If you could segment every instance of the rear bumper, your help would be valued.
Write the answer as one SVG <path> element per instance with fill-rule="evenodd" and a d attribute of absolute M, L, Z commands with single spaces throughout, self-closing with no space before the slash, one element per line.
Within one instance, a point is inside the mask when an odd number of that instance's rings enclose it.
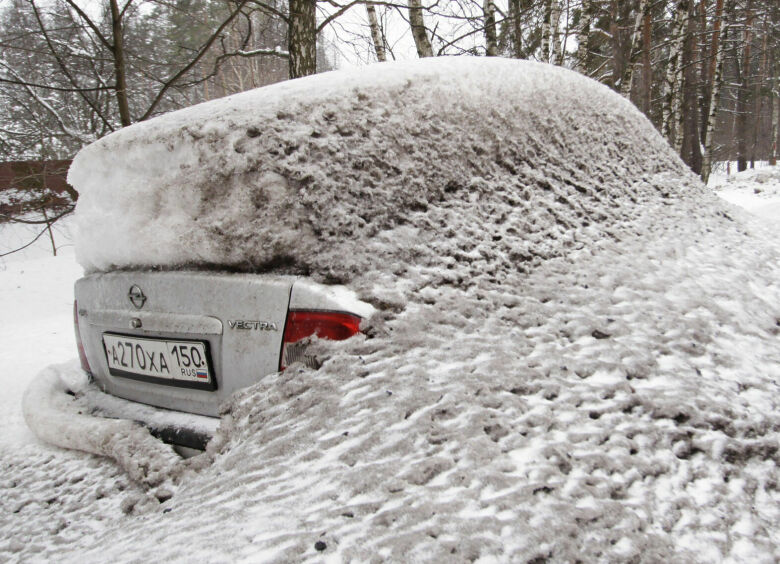
<path fill-rule="evenodd" d="M 84 411 L 92 416 L 113 419 L 122 419 L 135 421 L 145 427 L 151 435 L 171 445 L 181 446 L 202 451 L 213 436 L 220 422 L 220 418 L 186 413 L 147 405 L 113 396 L 101 391 L 94 383 L 90 383 L 88 389 L 81 391 L 74 401 L 83 406 Z"/>

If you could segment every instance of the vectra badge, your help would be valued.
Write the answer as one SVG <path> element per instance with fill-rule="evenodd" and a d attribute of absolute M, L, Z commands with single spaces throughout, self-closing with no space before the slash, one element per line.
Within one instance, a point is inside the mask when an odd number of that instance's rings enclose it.
<path fill-rule="evenodd" d="M 139 286 L 133 285 L 130 289 L 128 293 L 128 297 L 136 309 L 141 309 L 144 305 L 147 298 Z"/>
<path fill-rule="evenodd" d="M 277 323 L 272 322 L 245 320 L 228 320 L 228 324 L 231 329 L 238 330 L 277 331 L 278 331 Z"/>

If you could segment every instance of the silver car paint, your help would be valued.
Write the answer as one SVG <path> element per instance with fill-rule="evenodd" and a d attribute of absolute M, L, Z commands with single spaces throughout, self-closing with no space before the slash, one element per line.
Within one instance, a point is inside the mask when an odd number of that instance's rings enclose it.
<path fill-rule="evenodd" d="M 106 392 L 122 398 L 160 407 L 205 415 L 218 416 L 219 405 L 238 389 L 252 385 L 265 375 L 277 372 L 285 323 L 288 309 L 342 311 L 368 317 L 374 308 L 356 299 L 346 288 L 323 286 L 308 280 L 285 276 L 179 271 L 168 272 L 120 271 L 86 276 L 77 282 L 75 288 L 81 336 L 94 379 Z M 137 381 L 109 374 L 102 337 L 105 332 L 134 336 L 207 341 L 218 388 L 212 391 L 180 388 L 164 384 Z M 134 287 L 141 290 L 146 300 L 138 300 L 138 294 Z"/>

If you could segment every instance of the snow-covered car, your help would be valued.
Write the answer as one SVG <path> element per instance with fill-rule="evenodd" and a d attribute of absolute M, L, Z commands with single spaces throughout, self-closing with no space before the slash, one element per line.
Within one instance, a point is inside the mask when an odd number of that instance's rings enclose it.
<path fill-rule="evenodd" d="M 676 178 L 679 163 L 664 146 L 644 159 L 633 147 L 658 147 L 658 136 L 632 105 L 599 84 L 562 69 L 520 61 L 457 59 L 407 65 L 389 65 L 283 83 L 195 106 L 128 127 L 87 146 L 74 160 L 68 179 L 79 190 L 77 255 L 88 274 L 76 284 L 75 318 L 82 366 L 105 393 L 132 402 L 190 414 L 214 416 L 235 391 L 251 385 L 297 361 L 315 362 L 304 349 L 310 338 L 345 339 L 358 333 L 360 323 L 374 312 L 398 312 L 406 306 L 400 294 L 417 285 L 422 296 L 426 286 L 410 273 L 465 289 L 501 279 L 602 236 L 601 227 L 623 221 L 631 211 L 621 203 L 656 197 Z M 157 431 L 168 439 L 203 446 L 204 434 L 175 431 Z M 148 416 L 102 409 L 96 412 L 145 420 Z M 516 293 L 510 281 L 504 291 Z"/>

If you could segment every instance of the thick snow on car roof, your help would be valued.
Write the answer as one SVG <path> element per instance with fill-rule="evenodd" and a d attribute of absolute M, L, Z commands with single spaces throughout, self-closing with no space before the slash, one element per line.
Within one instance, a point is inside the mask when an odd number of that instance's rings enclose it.
<path fill-rule="evenodd" d="M 123 267 L 217 265 L 251 272 L 281 267 L 343 282 L 381 260 L 391 269 L 411 251 L 420 255 L 418 263 L 482 259 L 500 253 L 509 269 L 575 246 L 636 213 L 636 203 L 660 199 L 684 188 L 679 178 L 692 179 L 646 119 L 632 105 L 603 86 L 568 70 L 525 61 L 452 58 L 337 72 L 279 84 L 196 106 L 121 130 L 84 149 L 75 160 L 68 178 L 81 194 L 78 204 L 78 258 L 88 271 Z M 471 249 L 459 249 L 444 241 L 450 230 L 468 231 Z M 462 224 L 452 212 L 469 208 L 474 215 Z M 406 237 L 407 245 L 394 244 Z"/>
<path fill-rule="evenodd" d="M 780 250 L 775 235 L 707 193 L 632 105 L 600 85 L 565 70 L 522 62 L 460 59 L 424 62 L 319 76 L 204 105 L 120 132 L 83 151 L 70 178 L 82 192 L 80 257 L 89 269 L 139 265 L 216 264 L 235 269 L 298 269 L 320 279 L 345 281 L 379 309 L 362 336 L 340 343 L 317 343 L 324 364 L 318 371 L 295 365 L 238 394 L 229 405 L 206 466 L 181 476 L 177 493 L 161 507 L 151 494 L 100 534 L 77 541 L 71 561 L 106 557 L 162 560 L 373 561 L 774 561 L 780 557 L 778 472 L 780 321 Z"/>

